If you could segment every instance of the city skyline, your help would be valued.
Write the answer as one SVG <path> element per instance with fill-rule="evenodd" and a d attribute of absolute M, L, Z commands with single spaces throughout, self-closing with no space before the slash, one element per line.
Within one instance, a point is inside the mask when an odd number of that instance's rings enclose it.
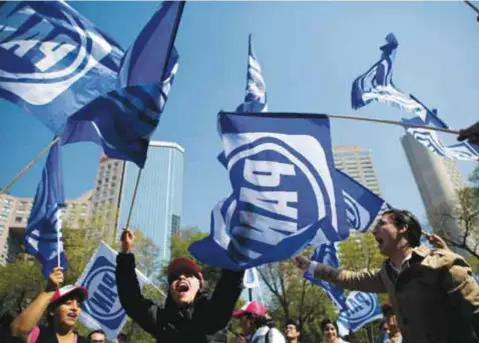
<path fill-rule="evenodd" d="M 220 109 L 234 109 L 244 98 L 248 33 L 252 33 L 255 52 L 263 70 L 270 111 L 318 112 L 351 114 L 350 93 L 352 81 L 378 59 L 385 35 L 394 31 L 399 43 L 394 69 L 394 80 L 400 89 L 418 96 L 429 107 L 438 109 L 439 115 L 453 128 L 462 128 L 477 120 L 475 113 L 475 98 L 479 71 L 475 66 L 479 53 L 479 46 L 472 44 L 479 34 L 478 25 L 465 4 L 457 2 L 434 3 L 411 2 L 391 3 L 385 2 L 357 3 L 351 2 L 279 3 L 257 2 L 193 3 L 186 4 L 176 43 L 181 56 L 179 71 L 158 128 L 151 139 L 174 141 L 185 147 L 185 199 L 182 226 L 198 226 L 205 231 L 209 230 L 210 210 L 231 191 L 228 176 L 215 158 L 223 148 L 216 132 L 216 115 Z M 398 139 L 403 132 L 400 127 L 331 119 L 333 145 L 357 144 L 374 152 L 377 176 L 381 181 L 381 192 L 384 199 L 395 206 L 411 210 L 421 219 L 425 219 L 425 209 Z M 52 139 L 52 134 L 30 115 L 8 102 L 0 100 L 0 144 L 8 162 L 1 166 L 0 185 L 5 185 Z M 71 2 L 72 6 L 119 42 L 124 48 L 128 47 L 158 5 L 152 2 Z M 88 142 L 63 146 L 65 187 L 67 199 L 76 198 L 91 187 L 97 171 L 100 148 Z M 43 168 L 42 159 L 12 187 L 11 194 L 22 197 L 33 197 Z M 398 119 L 407 114 L 383 104 L 371 104 L 357 112 L 357 116 Z M 477 164 L 470 162 L 459 162 L 462 176 L 467 176 Z M 445 140 L 455 141 L 454 135 L 442 135 Z M 285 18 L 295 25 L 295 30 L 285 23 Z M 339 25 L 337 18 L 341 18 L 349 25 Z M 105 19 L 103 11 L 113 14 Z M 215 21 L 215 26 L 204 24 Z"/>

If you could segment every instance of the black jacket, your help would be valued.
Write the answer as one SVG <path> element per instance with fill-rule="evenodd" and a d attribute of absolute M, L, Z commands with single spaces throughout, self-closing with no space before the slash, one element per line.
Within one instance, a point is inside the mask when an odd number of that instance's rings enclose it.
<path fill-rule="evenodd" d="M 242 290 L 243 271 L 238 272 L 223 270 L 219 281 L 211 297 L 204 293 L 199 293 L 192 304 L 184 308 L 178 308 L 168 295 L 164 307 L 155 304 L 150 300 L 143 297 L 136 275 L 134 255 L 119 253 L 117 257 L 116 276 L 117 287 L 121 304 L 129 316 L 146 331 L 156 338 L 158 343 L 207 343 L 215 341 L 227 325 L 230 319 L 236 303 Z"/>

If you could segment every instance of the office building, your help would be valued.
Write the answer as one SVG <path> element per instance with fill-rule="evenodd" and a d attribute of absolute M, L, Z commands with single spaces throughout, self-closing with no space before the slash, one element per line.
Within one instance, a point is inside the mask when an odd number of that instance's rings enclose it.
<path fill-rule="evenodd" d="M 342 171 L 373 192 L 378 195 L 381 195 L 380 188 L 374 165 L 372 153 L 370 150 L 363 150 L 360 146 L 354 145 L 345 145 L 341 146 L 333 146 L 333 155 L 336 168 Z"/>
<path fill-rule="evenodd" d="M 407 134 L 401 137 L 401 141 L 407 158 L 427 213 L 428 218 L 434 232 L 442 231 L 443 230 L 453 237 L 457 237 L 461 231 L 459 224 L 454 218 L 457 198 L 457 190 L 464 188 L 466 184 L 454 160 L 444 158 L 430 152 L 422 145 L 416 141 L 412 135 Z"/>
<path fill-rule="evenodd" d="M 133 229 L 138 229 L 151 239 L 159 248 L 161 261 L 167 262 L 170 258 L 171 236 L 179 231 L 181 217 L 183 196 L 183 177 L 184 149 L 176 143 L 167 142 L 151 141 L 145 166 L 141 171 L 136 197 L 129 227 Z M 118 230 L 126 226 L 138 175 L 140 170 L 135 164 L 128 162 L 125 166 L 120 198 Z"/>

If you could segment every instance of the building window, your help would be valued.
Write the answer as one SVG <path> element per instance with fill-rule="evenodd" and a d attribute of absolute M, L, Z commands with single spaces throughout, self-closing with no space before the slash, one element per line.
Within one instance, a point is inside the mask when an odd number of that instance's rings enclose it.
<path fill-rule="evenodd" d="M 15 219 L 15 223 L 21 223 L 22 221 L 22 217 L 16 217 Z"/>

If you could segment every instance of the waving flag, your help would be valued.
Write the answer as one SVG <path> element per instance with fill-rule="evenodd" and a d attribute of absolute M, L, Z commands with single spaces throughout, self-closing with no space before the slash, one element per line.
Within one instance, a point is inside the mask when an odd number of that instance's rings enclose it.
<path fill-rule="evenodd" d="M 358 231 L 365 232 L 370 227 L 380 211 L 385 202 L 382 198 L 378 196 L 346 174 L 336 168 L 337 176 L 336 181 L 342 191 L 346 205 L 347 219 L 350 226 Z"/>
<path fill-rule="evenodd" d="M 117 252 L 103 242 L 101 242 L 76 283 L 78 285 L 87 288 L 89 292 L 89 297 L 82 304 L 82 310 L 80 314 L 80 321 L 91 330 L 103 329 L 108 339 L 114 340 L 122 330 L 126 322 L 127 318 L 126 311 L 122 308 L 119 300 L 115 273 Z M 136 270 L 137 277 L 141 289 L 147 284 L 151 284 L 148 278 L 138 270 Z"/>
<path fill-rule="evenodd" d="M 58 264 L 58 254 L 60 254 L 60 264 L 65 270 L 67 267 L 67 261 L 64 254 L 62 233 L 61 232 L 61 209 L 65 207 L 65 199 L 63 185 L 63 177 L 61 167 L 60 143 L 55 143 L 50 150 L 46 163 L 42 173 L 42 179 L 38 186 L 33 205 L 28 222 L 24 238 L 26 252 L 36 257 L 43 266 L 42 273 L 46 278 Z"/>
<path fill-rule="evenodd" d="M 393 71 L 393 64 L 397 47 L 399 43 L 393 33 L 389 33 L 386 38 L 386 44 L 380 47 L 382 54 L 380 60 L 376 63 L 365 73 L 354 80 L 351 93 L 352 109 L 358 109 L 374 101 L 384 103 L 408 112 L 411 112 L 424 118 L 427 112 L 423 105 L 415 99 L 412 95 L 408 95 L 399 90 L 395 85 L 392 79 Z"/>
<path fill-rule="evenodd" d="M 308 245 L 320 230 L 330 240 L 339 240 L 342 233 L 342 219 L 345 213 L 345 206 L 341 195 L 335 186 L 329 126 L 329 120 L 324 116 L 293 115 L 289 116 L 268 113 L 248 114 L 222 113 L 219 117 L 226 162 L 232 187 L 232 193 L 212 210 L 211 233 L 206 239 L 193 243 L 189 250 L 196 259 L 213 266 L 234 269 L 244 269 L 292 257 Z"/>
<path fill-rule="evenodd" d="M 177 2 L 165 1 L 142 31 L 123 59 L 118 81 L 122 88 L 114 90 L 97 98 L 87 106 L 76 113 L 70 118 L 64 133 L 63 144 L 81 141 L 91 141 L 103 146 L 104 152 L 111 158 L 132 160 L 141 168 L 144 166 L 149 140 L 158 124 L 174 79 L 178 69 L 179 55 L 173 45 L 184 5 L 184 2 Z"/>
<path fill-rule="evenodd" d="M 247 74 L 247 82 L 245 98 L 243 103 L 237 108 L 236 112 L 265 112 L 268 110 L 267 105 L 267 99 L 265 83 L 262 73 L 262 69 L 254 53 L 252 43 L 252 37 L 250 33 L 249 38 L 248 65 Z"/>
<path fill-rule="evenodd" d="M 346 308 L 346 298 L 344 294 L 344 290 L 342 288 L 338 287 L 331 283 L 316 278 L 312 275 L 307 272 L 305 272 L 303 276 L 308 280 L 324 289 L 326 293 L 333 302 L 336 308 L 340 311 Z M 312 261 L 316 261 L 320 263 L 326 264 L 330 266 L 335 268 L 339 268 L 339 260 L 336 249 L 336 244 L 332 242 L 328 242 L 320 245 L 316 248 L 311 258 Z"/>
<path fill-rule="evenodd" d="M 449 146 L 445 146 L 439 137 L 436 131 L 420 128 L 410 127 L 405 130 L 413 136 L 416 140 L 430 151 L 440 156 L 452 159 L 475 161 L 479 160 L 479 146 L 466 142 L 462 142 Z M 408 119 L 403 118 L 401 121 L 405 123 L 442 128 L 448 128 L 447 124 L 437 117 L 436 112 L 428 111 L 428 115 L 424 119 L 418 116 Z"/>
<path fill-rule="evenodd" d="M 377 294 L 354 291 L 348 294 L 346 302 L 347 308 L 340 312 L 337 321 L 340 336 L 347 335 L 350 331 L 355 332 L 368 323 L 375 320 L 383 318 Z"/>
<path fill-rule="evenodd" d="M 35 116 L 55 134 L 60 135 L 67 121 L 68 117 L 100 95 L 115 89 L 121 60 L 123 53 L 120 47 L 113 41 L 103 34 L 91 23 L 63 1 L 28 1 L 23 2 L 0 2 L 0 96 L 20 106 Z"/>
<path fill-rule="evenodd" d="M 62 137 L 62 144 L 84 141 L 91 141 L 103 146 L 105 152 L 109 157 L 130 160 L 143 168 L 149 140 L 158 123 L 178 67 L 178 54 L 173 45 L 185 2 L 164 2 L 140 34 L 126 55 L 117 44 L 102 33 L 92 24 L 63 1 L 48 2 L 5 2 L 0 4 L 0 96 L 18 104 L 37 117 L 51 130 Z"/>

